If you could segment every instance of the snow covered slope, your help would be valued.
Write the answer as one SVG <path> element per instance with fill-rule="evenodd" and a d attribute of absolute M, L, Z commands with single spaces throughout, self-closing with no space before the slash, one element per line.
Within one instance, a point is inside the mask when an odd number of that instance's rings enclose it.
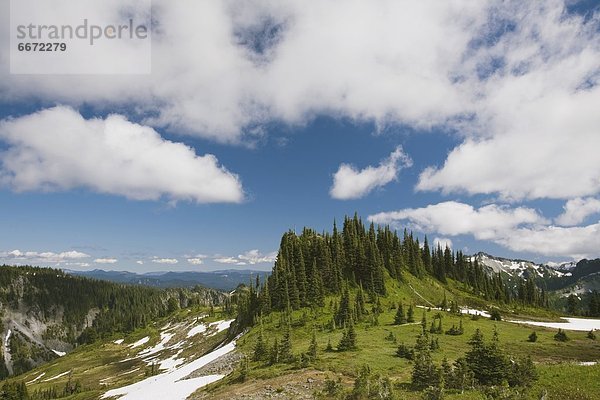
<path fill-rule="evenodd" d="M 517 259 L 508 259 L 500 257 L 497 257 L 481 252 L 471 256 L 471 261 L 476 261 L 487 268 L 489 272 L 498 273 L 505 273 L 512 276 L 517 276 L 525 278 L 532 276 L 536 276 L 542 278 L 548 278 L 568 276 L 569 272 L 553 268 L 550 266 L 542 264 L 537 264 L 530 261 Z"/>

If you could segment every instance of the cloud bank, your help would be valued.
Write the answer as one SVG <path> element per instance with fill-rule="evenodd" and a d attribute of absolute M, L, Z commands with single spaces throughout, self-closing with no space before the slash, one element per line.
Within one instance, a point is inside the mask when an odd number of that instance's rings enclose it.
<path fill-rule="evenodd" d="M 389 212 L 380 213 L 369 216 L 369 220 L 376 223 L 396 226 L 403 222 L 413 229 L 422 232 L 453 236 L 470 235 L 479 240 L 488 240 L 514 251 L 520 251 L 551 256 L 570 257 L 574 259 L 586 258 L 596 254 L 600 245 L 600 223 L 579 227 L 559 227 L 550 225 L 548 221 L 535 210 L 525 207 L 512 207 L 505 205 L 500 206 L 494 204 L 476 208 L 464 203 L 449 201 L 421 208 L 412 208 Z"/>

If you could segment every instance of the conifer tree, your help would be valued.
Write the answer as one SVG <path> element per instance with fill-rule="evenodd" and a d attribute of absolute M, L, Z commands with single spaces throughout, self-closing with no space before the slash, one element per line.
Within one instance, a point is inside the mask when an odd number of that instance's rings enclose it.
<path fill-rule="evenodd" d="M 258 337 L 256 343 L 254 347 L 253 358 L 254 361 L 261 361 L 265 360 L 268 356 L 268 352 L 269 352 L 267 345 L 265 342 L 263 334 L 262 326 L 261 326 Z"/>
<path fill-rule="evenodd" d="M 279 352 L 279 360 L 285 363 L 294 362 L 294 356 L 292 351 L 291 328 L 289 322 L 285 325 L 284 334 L 280 345 Z"/>
<path fill-rule="evenodd" d="M 467 353 L 466 358 L 467 363 L 474 374 L 475 379 L 482 385 L 499 385 L 507 377 L 508 369 L 508 363 L 498 344 L 498 335 L 496 330 L 494 336 L 490 344 L 485 344 L 482 333 L 477 329 L 469 342 L 471 346 L 471 350 Z"/>
<path fill-rule="evenodd" d="M 414 316 L 414 312 L 412 304 L 411 306 L 410 304 L 407 313 L 407 323 L 414 323 L 415 321 Z"/>
<path fill-rule="evenodd" d="M 311 340 L 311 342 L 308 349 L 308 357 L 309 357 L 311 361 L 315 361 L 317 359 L 318 353 L 318 346 L 316 336 L 316 331 L 313 329 Z"/>
<path fill-rule="evenodd" d="M 405 324 L 407 321 L 407 319 L 404 313 L 403 307 L 402 303 L 399 303 L 396 314 L 394 320 L 394 324 L 397 325 Z"/>
<path fill-rule="evenodd" d="M 342 295 L 336 317 L 336 322 L 338 326 L 343 326 L 347 324 L 353 312 L 351 308 L 350 297 L 349 289 L 346 283 L 343 290 Z"/>
<path fill-rule="evenodd" d="M 412 383 L 417 388 L 422 389 L 429 386 L 438 386 L 441 382 L 442 377 L 439 368 L 436 367 L 432 359 L 430 345 L 427 333 L 423 331 L 418 337 L 415 347 L 414 364 L 412 374 Z"/>
<path fill-rule="evenodd" d="M 338 350 L 341 351 L 353 350 L 357 349 L 356 338 L 356 334 L 352 317 L 350 317 L 348 324 L 344 332 L 341 340 L 338 346 Z"/>

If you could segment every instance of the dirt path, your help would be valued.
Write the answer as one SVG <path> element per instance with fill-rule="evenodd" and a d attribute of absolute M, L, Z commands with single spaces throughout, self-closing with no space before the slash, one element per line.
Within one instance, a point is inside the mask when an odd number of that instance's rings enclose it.
<path fill-rule="evenodd" d="M 418 292 L 411 286 L 413 285 L 408 284 L 408 285 L 414 293 L 422 299 L 427 303 L 434 308 L 438 307 L 425 298 Z"/>
<path fill-rule="evenodd" d="M 333 378 L 338 379 L 336 374 L 329 372 L 325 372 L 307 369 L 268 379 L 250 380 L 240 384 L 236 384 L 220 387 L 215 390 L 208 393 L 204 392 L 199 392 L 190 396 L 187 400 L 226 400 L 239 399 L 252 400 L 275 399 L 311 400 L 314 399 L 314 392 L 322 390 L 324 386 L 324 381 L 329 378 Z"/>

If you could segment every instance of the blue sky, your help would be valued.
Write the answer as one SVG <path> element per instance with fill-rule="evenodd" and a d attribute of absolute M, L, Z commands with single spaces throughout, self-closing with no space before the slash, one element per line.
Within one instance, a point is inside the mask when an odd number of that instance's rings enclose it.
<path fill-rule="evenodd" d="M 153 38 L 152 74 L 139 76 L 41 75 L 12 75 L 1 69 L 0 96 L 0 262 L 45 265 L 76 269 L 161 270 L 270 269 L 283 231 L 306 226 L 330 230 L 333 219 L 356 212 L 366 220 L 410 229 L 469 253 L 484 251 L 497 255 L 548 262 L 599 256 L 600 242 L 600 120 L 598 116 L 600 63 L 599 14 L 592 2 L 531 4 L 403 4 L 381 1 L 367 4 L 326 2 L 308 7 L 294 1 L 279 7 L 261 0 L 240 8 L 203 1 L 193 10 L 181 3 L 157 3 L 153 17 L 161 23 L 162 33 Z M 195 35 L 195 17 L 214 22 Z M 185 43 L 166 40 L 188 34 Z M 8 62 L 5 49 L 0 60 Z"/>

